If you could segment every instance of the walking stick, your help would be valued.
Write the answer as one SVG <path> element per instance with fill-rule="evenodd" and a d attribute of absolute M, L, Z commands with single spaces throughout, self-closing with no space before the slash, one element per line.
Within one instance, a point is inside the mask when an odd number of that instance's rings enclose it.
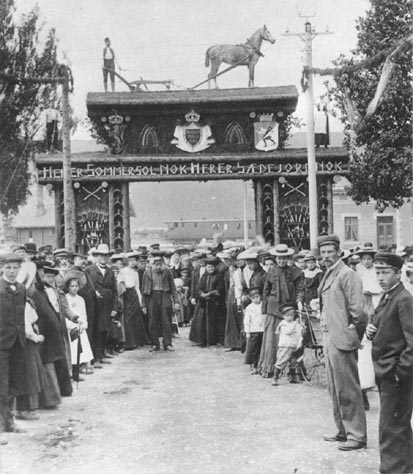
<path fill-rule="evenodd" d="M 209 305 L 208 300 L 206 297 L 205 312 L 206 329 L 207 345 L 207 349 L 209 346 L 209 321 L 208 323 Z"/>
<path fill-rule="evenodd" d="M 77 381 L 76 379 L 77 385 L 77 390 L 78 388 L 79 381 L 80 375 L 80 355 L 82 351 L 82 348 L 80 338 L 80 325 L 79 323 L 79 327 L 78 331 L 79 331 L 77 347 L 77 354 L 76 367 Z"/>

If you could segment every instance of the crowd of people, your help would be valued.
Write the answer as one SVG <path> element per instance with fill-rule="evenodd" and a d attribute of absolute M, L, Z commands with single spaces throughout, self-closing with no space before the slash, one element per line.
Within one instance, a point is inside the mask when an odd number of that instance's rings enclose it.
<path fill-rule="evenodd" d="M 318 314 L 325 332 L 324 346 L 328 387 L 332 399 L 337 433 L 324 439 L 339 442 L 342 450 L 360 449 L 367 444 L 365 414 L 369 407 L 367 391 L 378 384 L 383 405 L 388 404 L 390 390 L 394 406 L 397 391 L 383 375 L 377 379 L 377 366 L 391 345 L 383 370 L 395 370 L 389 361 L 394 359 L 402 368 L 397 368 L 397 381 L 405 390 L 412 376 L 412 322 L 404 319 L 413 306 L 413 259 L 410 247 L 401 256 L 393 252 L 377 252 L 370 242 L 344 253 L 336 236 L 325 236 L 318 239 L 319 252 L 295 251 L 284 245 L 244 248 L 234 245 L 161 251 L 159 244 L 115 254 L 106 244 L 100 244 L 86 255 L 48 247 L 37 250 L 35 243 L 13 246 L 10 252 L 1 255 L 0 305 L 1 431 L 22 432 L 15 419 L 32 420 L 39 418 L 37 410 L 58 407 L 62 398 L 73 394 L 72 381 L 80 382 L 124 351 L 149 346 L 149 351 L 175 351 L 173 341 L 182 326 L 190 325 L 189 340 L 201 347 L 220 345 L 228 351 L 241 351 L 252 373 L 271 379 L 275 387 L 284 373 L 289 383 L 299 383 L 301 373 L 297 369 L 297 362 L 303 354 L 307 329 L 300 322 L 299 316 L 304 308 L 310 308 Z M 404 424 L 395 436 L 391 408 L 382 409 L 380 423 L 380 443 L 386 459 L 394 456 L 392 440 L 396 437 L 398 445 L 412 439 L 407 420 L 412 400 L 396 413 Z M 394 307 L 399 326 L 390 344 L 382 327 L 385 317 L 380 316 L 384 298 L 393 300 L 390 292 L 400 285 L 404 302 Z M 397 275 L 389 288 L 376 275 L 385 273 L 390 268 Z M 385 347 L 374 347 L 378 338 Z M 387 329 L 387 337 L 395 331 Z M 389 324 L 396 324 L 390 317 Z"/>

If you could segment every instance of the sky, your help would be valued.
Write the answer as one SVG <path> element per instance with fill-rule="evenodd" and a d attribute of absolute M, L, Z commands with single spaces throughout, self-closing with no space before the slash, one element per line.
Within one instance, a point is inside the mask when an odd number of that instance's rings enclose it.
<path fill-rule="evenodd" d="M 204 65 L 205 53 L 209 46 L 219 43 L 237 44 L 245 42 L 256 30 L 265 24 L 276 40 L 275 44 L 263 43 L 262 50 L 265 57 L 260 58 L 255 71 L 255 86 L 269 86 L 296 85 L 300 92 L 300 80 L 303 62 L 303 42 L 296 36 L 281 36 L 288 29 L 290 33 L 303 33 L 305 20 L 302 15 L 316 15 L 309 19 L 317 32 L 325 32 L 327 27 L 334 34 L 317 36 L 313 42 L 313 67 L 331 67 L 331 62 L 341 53 L 347 54 L 355 47 L 357 39 L 355 25 L 358 17 L 363 16 L 369 4 L 366 0 L 17 0 L 17 15 L 27 12 L 37 3 L 47 27 L 52 27 L 56 29 L 61 57 L 66 57 L 70 60 L 75 82 L 75 90 L 70 100 L 77 116 L 81 119 L 86 116 L 86 96 L 88 92 L 103 91 L 102 68 L 102 52 L 105 36 L 110 37 L 117 58 L 118 70 L 129 82 L 138 79 L 161 80 L 172 79 L 179 88 L 188 88 L 207 78 L 208 70 Z M 218 77 L 220 88 L 246 87 L 248 83 L 248 71 L 244 66 Z M 314 88 L 316 100 L 324 91 L 324 78 L 315 77 Z M 296 113 L 300 118 L 305 119 L 304 101 L 301 94 Z M 339 121 L 332 119 L 330 129 L 338 132 L 341 128 Z M 74 138 L 82 139 L 89 138 L 81 129 Z M 117 91 L 128 91 L 127 87 L 117 81 Z M 161 85 L 158 90 L 166 90 Z"/>

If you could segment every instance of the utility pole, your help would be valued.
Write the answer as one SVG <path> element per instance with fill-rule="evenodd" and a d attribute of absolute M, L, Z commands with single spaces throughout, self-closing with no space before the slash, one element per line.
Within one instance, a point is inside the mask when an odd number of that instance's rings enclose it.
<path fill-rule="evenodd" d="M 64 216 L 64 234 L 65 248 L 70 251 L 75 251 L 75 244 L 76 240 L 75 229 L 75 204 L 71 173 L 71 154 L 70 131 L 69 91 L 69 75 L 66 66 L 62 66 L 62 73 L 63 77 L 62 86 L 62 121 L 63 143 L 63 161 L 62 165 L 63 173 L 63 194 Z"/>
<path fill-rule="evenodd" d="M 247 209 L 248 203 L 248 181 L 244 181 L 243 184 L 243 216 L 244 244 L 245 248 L 248 248 L 249 239 L 248 232 L 248 207 Z"/>
<path fill-rule="evenodd" d="M 318 210 L 317 187 L 317 170 L 315 152 L 314 123 L 314 108 L 313 85 L 313 75 L 311 71 L 312 65 L 312 41 L 316 36 L 324 34 L 333 34 L 329 31 L 316 33 L 308 19 L 315 16 L 300 15 L 300 17 L 304 16 L 306 20 L 304 27 L 304 33 L 293 33 L 285 32 L 282 36 L 297 36 L 305 43 L 305 65 L 308 69 L 308 76 L 307 89 L 305 90 L 306 108 L 307 140 L 308 188 L 309 186 L 309 213 L 310 235 L 310 248 L 315 250 L 318 234 Z"/>

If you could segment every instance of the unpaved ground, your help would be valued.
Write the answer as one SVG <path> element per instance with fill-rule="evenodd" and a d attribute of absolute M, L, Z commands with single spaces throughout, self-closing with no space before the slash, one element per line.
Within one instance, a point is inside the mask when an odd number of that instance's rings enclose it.
<path fill-rule="evenodd" d="M 194 348 L 187 339 L 188 329 L 183 329 L 180 339 L 175 339 L 176 352 L 150 354 L 147 348 L 124 353 L 111 360 L 112 364 L 88 376 L 58 410 L 40 412 L 41 420 L 20 423 L 29 433 L 2 435 L 8 444 L 0 447 L 1 474 L 118 474 L 122 473 L 159 474 L 369 474 L 378 472 L 378 444 L 377 440 L 378 406 L 378 393 L 370 393 L 371 409 L 367 414 L 369 443 L 368 449 L 349 453 L 338 452 L 336 444 L 322 441 L 323 434 L 335 433 L 329 399 L 325 389 L 304 384 L 292 385 L 283 380 L 279 387 L 271 387 L 271 380 L 249 375 L 249 368 L 242 364 L 243 356 L 238 352 L 227 353 L 221 348 Z"/>

